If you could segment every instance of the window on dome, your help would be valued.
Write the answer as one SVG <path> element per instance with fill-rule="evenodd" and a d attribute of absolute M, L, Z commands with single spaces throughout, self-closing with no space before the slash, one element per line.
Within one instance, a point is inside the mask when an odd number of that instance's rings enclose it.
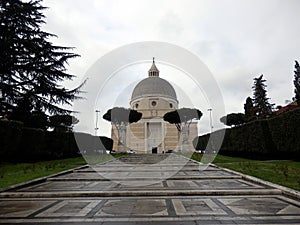
<path fill-rule="evenodd" d="M 157 105 L 156 101 L 152 101 L 151 104 L 153 107 Z"/>
<path fill-rule="evenodd" d="M 170 108 L 173 108 L 173 104 L 171 103 L 169 104 Z"/>
<path fill-rule="evenodd" d="M 138 108 L 139 104 L 137 102 L 135 105 L 135 108 Z"/>

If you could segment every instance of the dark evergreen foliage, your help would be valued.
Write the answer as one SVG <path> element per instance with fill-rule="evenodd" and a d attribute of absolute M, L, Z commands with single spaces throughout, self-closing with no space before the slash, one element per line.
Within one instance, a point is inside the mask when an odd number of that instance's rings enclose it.
<path fill-rule="evenodd" d="M 49 126 L 48 117 L 44 112 L 40 111 L 33 111 L 31 114 L 29 121 L 27 126 L 33 128 L 38 128 L 43 130 L 47 130 L 48 126 Z"/>
<path fill-rule="evenodd" d="M 298 61 L 295 61 L 295 68 L 294 81 L 295 91 L 294 89 L 295 95 L 295 99 L 297 103 L 297 106 L 300 107 L 300 67 Z"/>
<path fill-rule="evenodd" d="M 238 156 L 259 159 L 285 159 L 300 160 L 300 125 L 299 127 L 300 119 L 300 110 L 298 108 L 269 119 L 256 120 L 234 128 L 226 129 L 225 136 L 219 153 L 226 155 Z M 194 139 L 194 146 L 198 149 L 205 149 L 210 148 L 209 144 L 210 134 L 206 134 Z M 213 134 L 222 131 L 220 130 L 213 133 Z"/>
<path fill-rule="evenodd" d="M 117 126 L 121 125 L 125 125 L 126 126 L 131 123 L 137 122 L 141 119 L 142 115 L 143 114 L 135 110 L 123 108 L 124 107 L 115 107 L 111 109 L 110 109 L 103 115 L 103 119 L 104 119 L 111 122 L 115 125 Z"/>
<path fill-rule="evenodd" d="M 22 123 L 18 121 L 4 120 L 0 120 L 0 162 L 3 161 L 7 160 L 8 158 L 12 158 L 18 150 L 20 141 L 22 137 L 22 135 L 23 123 Z"/>
<path fill-rule="evenodd" d="M 226 125 L 229 126 L 235 126 L 240 125 L 245 123 L 245 115 L 242 113 L 232 113 L 220 118 L 220 121 Z"/>
<path fill-rule="evenodd" d="M 167 113 L 163 116 L 164 121 L 166 121 L 172 124 L 175 124 L 176 127 L 179 132 L 181 132 L 183 127 L 187 125 L 188 127 L 192 120 L 200 120 L 200 119 L 202 116 L 203 115 L 201 111 L 197 109 L 186 108 L 182 108 L 177 110 L 171 111 Z"/>
<path fill-rule="evenodd" d="M 265 85 L 266 80 L 263 79 L 263 75 L 259 76 L 261 77 L 255 78 L 254 79 L 254 83 L 253 88 L 252 86 L 254 92 L 253 97 L 253 101 L 255 109 L 256 115 L 259 119 L 266 118 L 270 117 L 272 113 L 272 108 L 273 106 L 274 105 L 269 103 L 269 98 L 267 97 L 266 84 Z"/>
<path fill-rule="evenodd" d="M 254 106 L 253 105 L 253 101 L 249 96 L 246 100 L 246 104 L 245 102 L 244 106 L 245 122 L 248 122 L 256 119 L 256 115 Z"/>
<path fill-rule="evenodd" d="M 69 52 L 72 48 L 53 45 L 48 39 L 55 36 L 55 35 L 42 31 L 41 26 L 45 21 L 42 12 L 45 8 L 41 4 L 41 0 L 22 1 L 20 0 L 0 0 L 0 50 L 1 54 L 0 67 L 0 77 L 1 106 L 7 105 L 14 109 L 14 118 L 22 121 L 26 121 L 25 116 L 32 111 L 41 111 L 49 113 L 66 114 L 71 112 L 59 106 L 65 104 L 70 105 L 74 99 L 79 98 L 80 89 L 83 84 L 71 91 L 60 85 L 60 82 L 73 79 L 74 75 L 67 73 L 65 67 L 69 59 L 77 57 L 79 55 Z"/>
<path fill-rule="evenodd" d="M 106 149 L 111 151 L 113 144 L 113 140 L 107 137 L 100 136 L 95 136 L 85 133 L 61 132 L 50 132 L 40 129 L 24 127 L 22 122 L 9 120 L 0 120 L 0 162 L 18 162 L 35 161 L 76 157 L 80 155 L 80 150 L 84 149 L 88 152 L 94 155 L 99 154 L 99 150 L 103 150 L 104 154 Z M 81 146 L 83 142 L 85 146 Z"/>
<path fill-rule="evenodd" d="M 77 124 L 79 121 L 76 117 L 69 115 L 54 115 L 49 117 L 49 127 L 55 128 L 54 129 L 54 131 L 67 132 L 67 131 L 69 132 L 73 130 L 73 125 Z"/>
<path fill-rule="evenodd" d="M 122 133 L 122 129 L 126 131 L 126 126 L 129 124 L 137 122 L 142 118 L 142 113 L 132 109 L 129 109 L 121 107 L 115 107 L 111 109 L 110 109 L 103 115 L 103 119 L 109 121 L 114 125 L 117 130 L 118 136 L 118 140 L 119 150 L 124 147 L 125 147 L 126 138 Z"/>

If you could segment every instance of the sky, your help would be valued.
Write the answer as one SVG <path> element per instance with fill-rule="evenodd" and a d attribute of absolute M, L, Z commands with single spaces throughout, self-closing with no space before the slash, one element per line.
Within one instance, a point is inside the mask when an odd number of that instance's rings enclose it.
<path fill-rule="evenodd" d="M 78 77 L 71 82 L 65 82 L 66 87 L 73 88 L 83 80 L 87 72 L 98 60 L 115 49 L 135 42 L 152 41 L 167 42 L 181 47 L 196 55 L 207 67 L 213 76 L 219 88 L 224 101 L 225 113 L 244 112 L 243 107 L 247 97 L 253 95 L 252 88 L 254 78 L 263 74 L 266 81 L 268 95 L 270 102 L 276 105 L 285 105 L 287 100 L 291 100 L 294 95 L 293 88 L 294 60 L 300 60 L 300 12 L 300 0 L 168 0 L 59 0 L 44 0 L 42 4 L 49 8 L 45 10 L 46 22 L 42 29 L 59 36 L 51 40 L 54 44 L 75 47 L 74 52 L 82 56 L 70 61 L 67 70 Z M 147 77 L 147 72 L 151 65 L 151 58 L 149 61 L 122 68 L 109 79 L 114 85 L 99 88 L 97 101 L 90 108 L 100 110 L 99 118 L 110 108 L 117 105 L 128 107 L 133 88 L 141 80 Z M 198 107 L 204 114 L 199 124 L 199 134 L 206 133 L 210 130 L 208 109 L 211 105 L 205 99 L 205 93 L 195 98 L 190 90 L 187 77 L 183 72 L 173 67 L 161 63 L 157 58 L 157 64 L 162 78 L 167 79 L 175 88 L 179 99 L 180 107 L 191 106 Z M 85 126 L 87 120 L 96 120 L 80 115 L 80 122 L 74 129 L 78 131 L 93 132 L 94 127 Z M 109 123 L 100 118 L 98 122 L 98 135 L 110 136 Z M 217 118 L 213 117 L 214 130 L 222 127 Z M 196 98 L 199 102 L 193 103 Z M 113 100 L 108 96 L 114 96 Z"/>

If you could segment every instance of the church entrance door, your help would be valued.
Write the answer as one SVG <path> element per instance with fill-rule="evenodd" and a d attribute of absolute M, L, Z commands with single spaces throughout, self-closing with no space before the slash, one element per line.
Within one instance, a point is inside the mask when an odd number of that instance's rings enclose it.
<path fill-rule="evenodd" d="M 157 154 L 157 147 L 153 147 L 152 150 L 152 154 Z"/>
<path fill-rule="evenodd" d="M 155 150 L 152 150 L 156 148 L 156 154 L 157 152 L 158 154 L 158 150 L 157 146 L 158 146 L 162 143 L 163 139 L 162 134 L 162 124 L 158 122 L 147 123 L 147 148 L 148 152 L 150 152 L 154 153 Z"/>

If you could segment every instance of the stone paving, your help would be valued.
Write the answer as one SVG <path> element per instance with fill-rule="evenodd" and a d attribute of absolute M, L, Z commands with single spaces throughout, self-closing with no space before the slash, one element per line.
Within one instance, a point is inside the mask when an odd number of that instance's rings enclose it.
<path fill-rule="evenodd" d="M 118 224 L 122 225 L 141 224 L 172 224 L 176 225 L 222 224 L 300 224 L 300 199 L 289 197 L 275 186 L 260 182 L 254 182 L 248 179 L 244 179 L 243 175 L 211 165 L 204 165 L 174 154 L 164 155 L 134 155 L 100 164 L 92 167 L 88 166 L 55 176 L 50 177 L 40 182 L 9 189 L 0 193 L 0 224 L 100 224 L 107 225 Z"/>

